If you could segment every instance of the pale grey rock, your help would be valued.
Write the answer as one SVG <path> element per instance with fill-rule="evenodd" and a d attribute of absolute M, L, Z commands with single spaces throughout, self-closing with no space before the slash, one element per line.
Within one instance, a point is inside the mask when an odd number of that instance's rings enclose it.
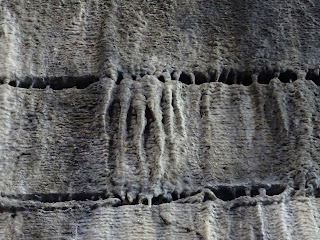
<path fill-rule="evenodd" d="M 313 1 L 178 1 L 174 0 L 160 1 L 15 1 L 0 0 L 0 191 L 0 239 L 320 239 L 319 212 L 320 111 L 319 84 L 319 5 Z"/>
<path fill-rule="evenodd" d="M 268 2 L 261 0 L 239 1 L 230 0 L 222 1 L 207 0 L 203 1 L 175 0 L 107 1 L 85 1 L 77 0 L 67 1 L 63 0 L 46 2 L 39 0 L 17 1 L 2 0 L 0 21 L 1 31 L 1 74 L 7 77 L 46 76 L 95 75 L 104 76 L 109 75 L 118 70 L 134 73 L 161 71 L 171 69 L 192 71 L 197 70 L 206 71 L 210 69 L 220 70 L 224 67 L 239 69 L 250 69 L 270 67 L 307 69 L 319 68 L 319 7 L 316 1 L 285 1 L 279 0 Z"/>

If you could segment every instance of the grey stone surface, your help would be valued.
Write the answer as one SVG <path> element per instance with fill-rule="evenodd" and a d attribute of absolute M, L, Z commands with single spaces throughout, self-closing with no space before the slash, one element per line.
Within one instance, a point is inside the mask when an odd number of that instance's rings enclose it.
<path fill-rule="evenodd" d="M 319 212 L 320 111 L 319 40 L 319 5 L 314 1 L 230 1 L 179 1 L 175 0 L 157 1 L 16 1 L 0 0 L 0 239 L 320 239 Z"/>
<path fill-rule="evenodd" d="M 7 77 L 43 76 L 95 75 L 104 76 L 109 75 L 118 70 L 137 73 L 144 71 L 166 70 L 175 69 L 193 71 L 197 69 L 204 71 L 210 69 L 219 70 L 224 67 L 230 67 L 238 69 L 249 69 L 270 67 L 307 69 L 319 67 L 319 5 L 313 0 L 270 1 L 258 0 L 242 1 L 228 0 L 221 1 L 209 0 L 179 0 L 99 1 L 61 0 L 44 2 L 40 0 L 18 1 L 1 0 L 1 29 L 1 74 Z"/>

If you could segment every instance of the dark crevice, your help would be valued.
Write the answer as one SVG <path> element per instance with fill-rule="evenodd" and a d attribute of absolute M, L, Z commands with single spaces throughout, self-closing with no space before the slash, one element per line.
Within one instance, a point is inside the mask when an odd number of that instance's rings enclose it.
<path fill-rule="evenodd" d="M 281 72 L 279 76 L 279 80 L 284 83 L 289 83 L 297 80 L 297 74 L 291 70 L 286 70 L 285 72 Z"/>
<path fill-rule="evenodd" d="M 267 203 L 272 201 L 272 196 L 279 196 L 285 191 L 286 187 L 282 185 L 275 184 L 268 187 L 252 186 L 249 194 L 250 196 L 247 195 L 246 187 L 242 186 L 220 186 L 212 189 L 212 194 L 209 190 L 203 191 L 199 190 L 191 193 L 184 191 L 180 193 L 176 191 L 172 192 L 170 199 L 167 195 L 159 195 L 152 198 L 151 205 L 158 205 L 177 201 L 177 203 L 188 203 L 188 201 L 194 202 L 195 201 L 188 198 L 199 194 L 203 194 L 202 202 L 213 201 L 217 198 L 223 201 L 231 201 L 241 197 L 252 197 L 260 196 L 264 198 L 257 198 Z M 99 203 L 91 203 L 94 201 L 113 199 L 113 203 L 110 204 L 114 207 L 117 207 L 127 205 L 136 205 L 140 204 L 147 205 L 149 204 L 148 199 L 144 198 L 139 201 L 139 195 L 133 200 L 124 199 L 119 195 L 115 193 L 110 195 L 105 192 L 99 192 L 97 193 L 72 193 L 74 194 L 64 193 L 38 194 L 27 194 L 9 195 L 1 194 L 1 197 L 3 197 L 14 200 L 27 201 L 32 201 L 46 203 L 54 203 L 74 201 L 90 201 L 91 208 L 94 209 L 99 207 Z M 14 213 L 18 209 L 22 210 L 25 208 L 7 207 L 7 209 L 2 208 L 1 211 L 6 211 Z M 320 189 L 315 189 L 313 192 L 313 196 L 320 199 Z M 239 204 L 244 204 L 240 202 L 234 202 L 234 208 Z M 265 191 L 266 195 L 261 195 L 263 188 Z M 182 199 L 185 199 L 181 202 L 178 202 Z M 293 192 L 290 196 L 294 196 Z M 298 190 L 294 190 L 296 193 Z M 251 203 L 255 205 L 255 202 Z"/>
<path fill-rule="evenodd" d="M 223 69 L 219 77 L 218 82 L 220 82 L 228 84 L 227 79 L 228 81 L 229 70 L 225 69 Z"/>
<path fill-rule="evenodd" d="M 63 89 L 76 87 L 78 89 L 82 89 L 86 88 L 93 83 L 99 81 L 99 78 L 94 76 L 87 76 L 75 77 L 71 76 L 53 77 L 31 77 L 29 76 L 25 78 L 17 80 L 13 80 L 9 82 L 9 85 L 14 87 L 25 88 L 31 88 L 44 89 L 48 87 L 53 89 L 56 90 L 61 90 Z"/>
<path fill-rule="evenodd" d="M 192 81 L 190 76 L 184 72 L 182 72 L 179 78 L 179 81 L 183 83 L 188 85 L 192 84 Z"/>
<path fill-rule="evenodd" d="M 158 80 L 164 83 L 165 81 L 164 75 L 163 77 L 162 75 L 158 77 Z"/>
<path fill-rule="evenodd" d="M 32 86 L 33 88 L 44 89 L 45 89 L 47 85 L 47 81 L 44 80 L 46 79 L 38 78 L 34 80 Z"/>
<path fill-rule="evenodd" d="M 15 87 L 17 86 L 17 82 L 15 81 L 11 81 L 10 80 L 9 85 Z"/>
<path fill-rule="evenodd" d="M 117 203 L 117 206 L 130 205 L 138 205 L 139 203 L 138 195 L 135 199 L 134 199 L 130 201 L 126 198 L 122 200 L 122 199 L 119 195 L 115 194 L 115 196 L 114 194 L 115 198 L 119 199 L 120 201 L 121 202 Z M 144 199 L 142 202 L 143 205 L 144 203 Z M 146 206 L 148 203 L 145 204 Z"/>
<path fill-rule="evenodd" d="M 24 81 L 18 82 L 17 85 L 19 88 L 30 88 L 32 84 L 32 78 L 28 78 L 28 76 Z"/>
<path fill-rule="evenodd" d="M 180 199 L 186 198 L 190 196 L 191 195 L 187 192 L 183 191 L 184 192 L 180 193 Z"/>
<path fill-rule="evenodd" d="M 233 189 L 229 187 L 222 186 L 216 189 L 213 189 L 213 193 L 217 196 L 216 197 L 224 201 L 230 201 L 234 199 L 235 199 L 235 197 Z"/>
<path fill-rule="evenodd" d="M 169 199 L 168 199 L 162 195 L 157 196 L 159 197 L 153 197 L 152 200 L 152 205 L 159 205 L 164 203 L 168 203 L 169 201 Z"/>
<path fill-rule="evenodd" d="M 259 187 L 252 187 L 250 192 L 250 196 L 253 197 L 258 196 L 260 194 L 259 191 Z"/>
<path fill-rule="evenodd" d="M 147 199 L 143 199 L 141 203 L 144 205 L 148 205 L 148 200 Z"/>
<path fill-rule="evenodd" d="M 73 194 L 65 193 L 52 193 L 48 194 L 27 194 L 9 195 L 5 195 L 2 197 L 6 197 L 10 199 L 13 199 L 25 201 L 31 201 L 29 200 L 36 201 L 46 203 L 65 202 L 74 200 L 75 201 L 88 201 L 86 200 L 96 201 L 102 199 L 108 199 L 110 196 L 104 193 L 71 193 Z"/>
<path fill-rule="evenodd" d="M 258 83 L 263 84 L 269 84 L 272 78 L 273 79 L 275 76 L 275 74 L 274 70 L 270 70 L 266 69 L 264 70 L 260 72 L 259 71 L 258 78 Z"/>
<path fill-rule="evenodd" d="M 120 85 L 120 84 L 123 79 L 123 72 L 118 72 L 117 77 L 117 79 L 116 84 L 119 85 Z"/>
<path fill-rule="evenodd" d="M 237 84 L 244 85 L 244 86 L 248 86 L 252 84 L 253 83 L 252 78 L 252 72 L 245 71 L 243 72 L 238 72 L 237 75 Z"/>
<path fill-rule="evenodd" d="M 209 78 L 208 80 L 206 76 L 204 73 L 196 71 L 195 73 L 194 71 L 195 80 L 195 84 L 198 85 L 209 82 Z"/>
<path fill-rule="evenodd" d="M 102 199 L 107 199 L 111 196 L 105 193 L 77 193 L 69 194 L 54 193 L 50 194 L 28 194 L 8 195 L 0 194 L 4 197 L 12 199 L 18 199 L 24 201 L 30 200 L 50 203 L 57 202 L 64 202 L 73 200 L 78 201 L 88 201 L 86 200 L 96 201 Z M 233 200 L 242 196 L 247 196 L 244 186 L 221 186 L 213 189 L 213 193 L 214 193 L 216 197 L 224 201 L 229 201 Z M 267 196 L 272 196 L 279 195 L 285 191 L 285 187 L 280 185 L 272 185 L 271 187 L 265 188 Z M 189 194 L 186 192 L 179 193 L 175 191 L 172 194 L 172 200 L 175 201 L 189 197 L 201 193 L 199 191 Z M 171 202 L 168 198 L 163 195 L 156 196 L 158 197 L 153 197 L 152 204 L 156 205 Z M 261 187 L 255 186 L 251 188 L 251 197 L 254 197 L 260 195 L 259 190 Z M 138 204 L 138 197 L 131 202 L 126 199 L 121 201 L 123 205 L 125 205 L 132 204 L 130 205 Z M 320 193 L 319 189 L 315 189 L 315 197 L 320 197 Z M 122 199 L 118 194 L 114 194 L 114 198 Z M 212 198 L 207 196 L 207 198 Z"/>
<path fill-rule="evenodd" d="M 175 190 L 172 194 L 172 197 L 173 201 L 179 200 L 179 195 Z"/>
<path fill-rule="evenodd" d="M 318 188 L 314 190 L 314 195 L 316 198 L 320 198 L 320 189 Z"/>
<path fill-rule="evenodd" d="M 246 192 L 244 187 L 239 187 L 235 188 L 235 198 L 238 198 L 242 196 L 246 196 Z"/>
<path fill-rule="evenodd" d="M 145 128 L 143 133 L 144 139 L 144 149 L 147 149 L 147 144 L 150 137 L 151 139 L 151 125 L 154 120 L 154 118 L 152 112 L 148 106 L 147 106 L 145 110 L 145 117 L 146 123 Z"/>
<path fill-rule="evenodd" d="M 285 186 L 277 185 L 272 185 L 271 187 L 266 189 L 266 194 L 269 196 L 279 195 L 284 192 L 286 187 Z"/>
<path fill-rule="evenodd" d="M 23 79 L 13 80 L 9 81 L 10 86 L 22 88 L 35 88 L 40 89 L 51 88 L 55 90 L 60 90 L 68 88 L 75 88 L 82 89 L 86 88 L 93 83 L 99 81 L 99 78 L 95 76 L 84 76 L 76 77 L 72 76 L 50 77 L 33 77 L 29 76 Z M 180 75 L 178 81 L 188 85 L 192 84 L 192 80 L 191 76 L 193 74 L 195 78 L 194 84 L 199 85 L 210 82 L 215 82 L 217 77 L 219 82 L 229 85 L 237 84 L 247 86 L 251 85 L 253 82 L 252 76 L 254 72 L 253 71 L 230 69 L 224 68 L 219 74 L 211 72 L 205 73 L 206 72 L 194 71 L 191 75 L 183 71 Z M 278 76 L 279 80 L 284 83 L 290 83 L 296 81 L 298 78 L 296 72 L 288 69 L 283 71 L 278 71 L 266 69 L 254 73 L 258 75 L 258 83 L 263 84 L 269 84 L 272 79 Z M 319 70 L 314 70 L 310 69 L 306 74 L 306 80 L 310 80 L 320 87 L 320 79 Z M 116 84 L 119 85 L 124 78 L 124 72 L 117 71 L 117 75 Z M 133 80 L 137 80 L 137 77 L 142 78 L 147 74 L 145 72 L 140 74 L 131 76 Z M 165 77 L 162 75 L 158 76 L 158 81 L 165 82 Z M 5 77 L 0 77 L 0 84 L 4 84 L 6 79 Z M 171 79 L 175 81 L 175 70 L 171 74 Z"/>
<path fill-rule="evenodd" d="M 314 82 L 316 85 L 320 86 L 320 76 L 319 71 L 311 70 L 311 69 L 307 72 L 306 79 L 306 80 L 310 80 Z"/>
<path fill-rule="evenodd" d="M 0 84 L 4 84 L 6 79 L 5 77 L 0 77 Z"/>
<path fill-rule="evenodd" d="M 226 82 L 228 85 L 236 84 L 237 82 L 237 75 L 235 71 L 235 70 L 232 69 L 228 74 L 228 76 Z"/>

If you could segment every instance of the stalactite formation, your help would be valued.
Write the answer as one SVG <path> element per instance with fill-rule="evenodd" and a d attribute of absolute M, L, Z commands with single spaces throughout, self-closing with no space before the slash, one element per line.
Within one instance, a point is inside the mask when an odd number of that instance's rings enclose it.
<path fill-rule="evenodd" d="M 115 0 L 30 1 L 0 0 L 0 239 L 237 239 L 319 239 L 320 159 L 320 59 L 319 4 L 313 1 L 211 0 L 202 1 L 170 0 L 119 1 Z"/>

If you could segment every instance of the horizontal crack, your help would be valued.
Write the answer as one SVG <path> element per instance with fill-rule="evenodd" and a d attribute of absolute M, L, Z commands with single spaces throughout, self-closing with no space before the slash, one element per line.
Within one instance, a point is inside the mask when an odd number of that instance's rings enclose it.
<path fill-rule="evenodd" d="M 102 199 L 102 200 L 110 198 L 108 197 L 110 196 L 104 193 L 71 193 L 73 194 L 65 193 L 59 193 L 39 194 L 24 194 L 10 195 L 6 195 L 2 193 L 1 196 L 9 199 L 13 199 L 25 201 L 37 201 L 47 203 L 63 202 L 72 201 L 85 201 L 89 200 L 96 201 Z"/>
<path fill-rule="evenodd" d="M 45 203 L 52 203 L 74 201 L 94 201 L 110 199 L 111 198 L 120 200 L 118 204 L 123 205 L 133 205 L 138 204 L 153 205 L 157 205 L 167 203 L 184 199 L 200 194 L 203 190 L 199 190 L 192 193 L 188 193 L 184 192 L 178 193 L 174 191 L 171 195 L 161 195 L 155 196 L 151 198 L 145 198 L 138 195 L 135 199 L 129 200 L 126 198 L 121 197 L 117 194 L 113 195 L 106 192 L 92 193 L 59 193 L 39 194 L 41 193 L 33 194 L 22 194 L 12 195 L 1 193 L 1 197 L 9 199 L 24 201 L 35 201 Z M 220 186 L 211 188 L 207 188 L 212 194 L 213 198 L 219 199 L 223 201 L 231 201 L 240 197 L 245 196 L 250 197 L 254 197 L 263 194 L 268 196 L 272 196 L 279 195 L 284 192 L 286 188 L 284 185 L 275 184 L 270 186 L 253 186 L 249 188 L 242 186 Z"/>
<path fill-rule="evenodd" d="M 143 201 L 134 200 L 133 202 L 129 202 L 128 200 L 100 193 L 91 194 L 87 193 L 75 194 L 43 194 L 7 195 L 1 194 L 2 198 L 0 202 L 0 212 L 7 212 L 28 211 L 38 209 L 40 208 L 47 211 L 78 209 L 86 209 L 89 211 L 97 208 L 106 206 L 117 207 L 129 205 L 159 205 L 169 203 L 184 204 L 189 203 L 189 204 L 220 200 L 229 206 L 230 209 L 246 206 L 254 206 L 258 204 L 269 205 L 278 202 L 290 200 L 292 197 L 299 196 L 320 198 L 320 189 L 314 190 L 314 194 L 310 194 L 301 195 L 301 190 L 290 188 L 275 184 L 266 188 L 259 187 L 258 195 L 252 196 L 252 192 L 256 192 L 257 186 L 251 188 L 251 190 L 245 195 L 237 195 L 238 188 L 244 188 L 241 186 L 236 186 L 230 187 L 222 186 L 210 189 L 208 188 L 193 193 L 188 196 L 170 200 L 161 195 L 153 198 L 151 204 L 147 201 Z M 227 193 L 225 188 L 233 189 L 233 198 L 227 198 L 231 192 Z"/>
<path fill-rule="evenodd" d="M 255 81 L 261 84 L 269 84 L 272 79 L 276 78 L 285 83 L 290 83 L 296 81 L 298 77 L 296 72 L 288 69 L 283 71 L 275 70 L 262 70 L 258 72 L 246 70 L 242 71 L 234 69 L 228 69 L 226 68 L 218 72 L 204 72 L 196 71 L 190 72 L 172 71 L 170 75 L 164 72 L 157 77 L 160 82 L 165 82 L 168 80 L 178 81 L 188 85 L 192 84 L 199 85 L 212 82 L 220 82 L 228 85 L 232 85 L 234 84 L 248 86 L 254 83 Z M 75 88 L 82 89 L 86 88 L 92 84 L 99 81 L 99 77 L 89 75 L 91 76 L 71 76 L 49 77 L 39 77 L 31 76 L 21 79 L 8 81 L 5 77 L 0 77 L 0 84 L 8 83 L 11 86 L 21 88 L 33 88 L 40 89 L 51 88 L 54 90 L 60 90 L 70 88 Z M 318 69 L 310 69 L 305 72 L 305 79 L 312 81 L 317 85 L 320 86 L 320 75 Z M 128 78 L 128 77 L 135 81 L 144 77 L 148 74 L 130 75 L 123 72 L 118 72 L 117 79 L 114 79 L 116 84 L 120 85 L 123 79 Z"/>
<path fill-rule="evenodd" d="M 9 81 L 5 78 L 0 78 L 0 84 L 4 84 L 7 83 L 11 86 L 20 88 L 24 88 L 29 89 L 27 88 L 43 89 L 50 88 L 54 90 L 59 90 L 76 87 L 78 89 L 82 89 L 86 88 L 91 85 L 91 84 L 99 81 L 99 78 L 95 76 L 71 76 L 49 77 L 36 77 L 30 76 L 23 79 L 13 80 Z"/>

